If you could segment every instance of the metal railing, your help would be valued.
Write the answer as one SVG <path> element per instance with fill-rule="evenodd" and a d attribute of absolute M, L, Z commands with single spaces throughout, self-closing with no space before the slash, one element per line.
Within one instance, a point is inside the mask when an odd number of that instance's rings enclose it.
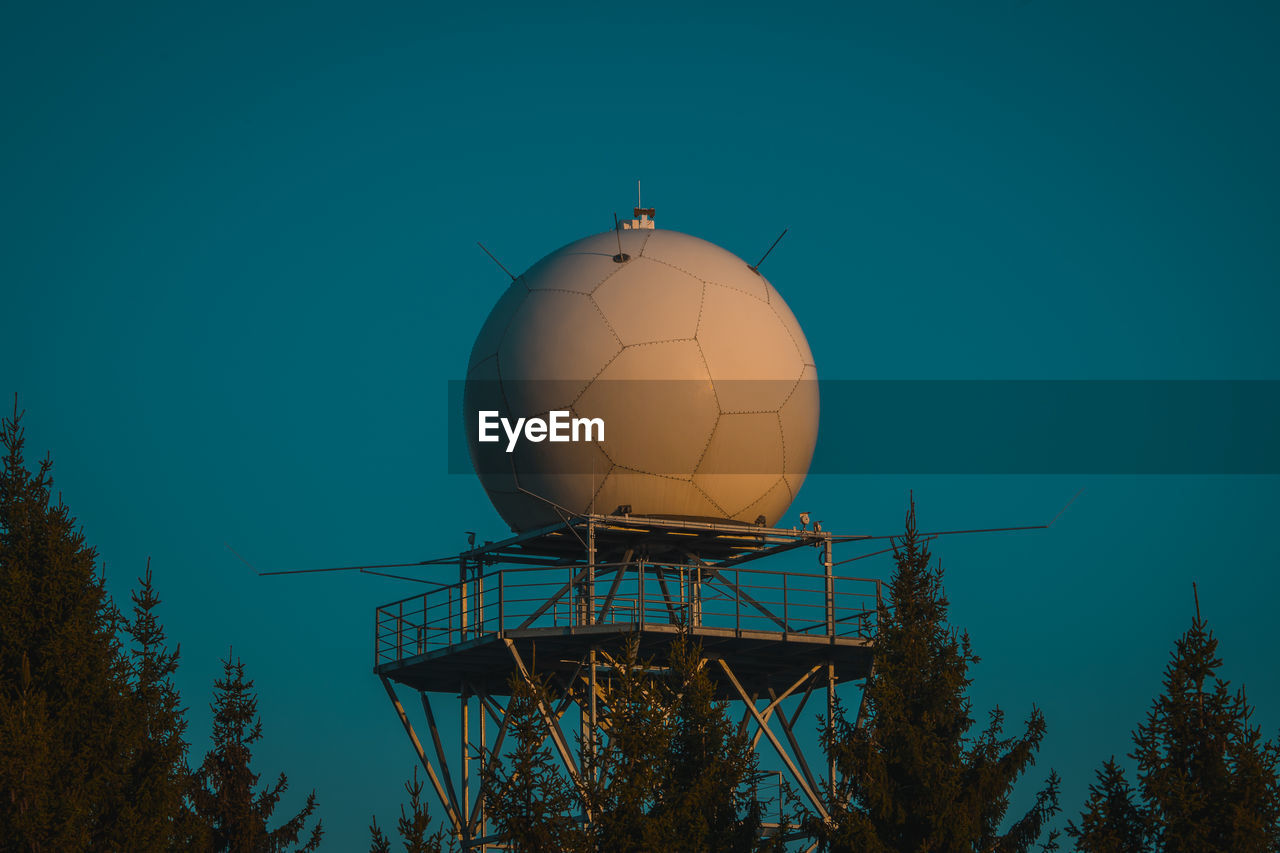
<path fill-rule="evenodd" d="M 658 624 L 789 635 L 869 639 L 874 635 L 882 588 L 879 580 L 799 572 L 677 566 L 635 561 L 584 567 L 509 567 L 497 569 L 377 608 L 376 617 L 375 666 L 405 659 L 503 631 L 595 625 L 629 626 L 637 629 Z"/>

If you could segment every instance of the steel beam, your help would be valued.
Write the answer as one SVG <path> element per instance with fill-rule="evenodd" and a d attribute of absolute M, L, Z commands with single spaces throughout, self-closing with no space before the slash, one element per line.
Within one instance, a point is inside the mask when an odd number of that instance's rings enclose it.
<path fill-rule="evenodd" d="M 538 709 L 562 760 L 574 783 L 585 800 L 587 792 L 557 719 L 547 707 L 541 696 L 537 700 Z M 535 688 L 534 682 L 513 641 L 507 638 L 502 638 L 520 674 L 531 689 Z"/>
<path fill-rule="evenodd" d="M 389 679 L 385 676 L 379 676 L 417 755 L 437 795 L 456 834 L 461 835 L 462 827 L 457 813 L 453 807 L 453 799 L 450 792 L 446 792 L 425 752 Z"/>
<path fill-rule="evenodd" d="M 802 751 L 794 735 L 792 727 L 792 721 L 788 721 L 786 715 L 780 707 L 776 716 L 791 747 L 800 768 L 803 772 L 806 780 L 812 789 L 816 790 L 820 787 L 816 781 L 809 767 Z M 771 687 L 768 693 L 778 701 L 775 691 Z"/>
<path fill-rule="evenodd" d="M 437 757 L 440 763 L 442 773 L 453 812 L 461 817 L 465 814 L 459 806 L 451 776 L 428 695 L 425 691 L 419 691 L 420 698 L 426 715 Z"/>
<path fill-rule="evenodd" d="M 812 805 L 824 821 L 829 821 L 830 817 L 820 799 L 806 781 L 785 749 L 771 730 L 768 723 L 749 699 L 732 670 L 723 659 L 718 659 L 718 663 L 740 696 L 747 705 L 748 710 L 771 743 Z"/>

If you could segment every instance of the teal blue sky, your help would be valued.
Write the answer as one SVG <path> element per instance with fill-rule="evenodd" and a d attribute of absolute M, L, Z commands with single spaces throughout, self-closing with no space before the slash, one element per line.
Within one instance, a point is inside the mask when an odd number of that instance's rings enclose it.
<path fill-rule="evenodd" d="M 1275 5 L 1005 1 L 958 4 L 457 4 L 10 4 L 0 25 L 0 288 L 0 390 L 20 394 L 32 457 L 52 452 L 57 485 L 100 551 L 112 591 L 122 598 L 151 555 L 170 636 L 182 645 L 181 683 L 197 751 L 206 745 L 210 684 L 229 645 L 257 680 L 266 732 L 258 768 L 289 773 L 296 796 L 317 788 L 331 849 L 359 849 L 371 811 L 390 824 L 414 759 L 371 669 L 373 606 L 415 592 L 412 585 L 368 577 L 258 578 L 224 543 L 261 569 L 424 559 L 458 550 L 468 529 L 496 539 L 506 530 L 472 477 L 446 473 L 446 381 L 461 378 L 473 337 L 507 279 L 474 245 L 480 238 L 513 270 L 580 236 L 605 229 L 633 204 L 637 177 L 662 226 L 697 234 L 754 261 L 784 226 L 792 229 L 764 268 L 803 324 L 823 377 L 853 379 L 1278 379 L 1280 295 L 1280 74 L 1275 57 L 1280 12 Z M 1017 719 L 1038 702 L 1050 725 L 1037 774 L 1060 770 L 1067 812 L 1078 810 L 1097 764 L 1126 749 L 1155 692 L 1173 640 L 1190 622 L 1194 578 L 1233 682 L 1244 682 L 1267 734 L 1280 728 L 1280 680 L 1274 663 L 1280 485 L 1273 476 L 833 476 L 811 477 L 797 503 L 837 531 L 895 533 L 913 488 L 926 529 L 1029 524 L 1047 520 L 1081 487 L 1086 491 L 1049 532 L 940 540 L 954 615 L 983 657 L 972 692 L 980 714 L 997 702 Z M 865 411 L 864 417 L 948 418 L 923 398 L 914 413 Z M 888 576 L 889 564 L 870 560 L 858 570 Z"/>

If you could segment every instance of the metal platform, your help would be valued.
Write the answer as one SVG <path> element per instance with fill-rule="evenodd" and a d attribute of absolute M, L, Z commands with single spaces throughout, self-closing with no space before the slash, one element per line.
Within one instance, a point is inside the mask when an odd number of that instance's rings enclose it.
<path fill-rule="evenodd" d="M 374 670 L 385 687 L 463 848 L 500 849 L 502 840 L 486 833 L 483 787 L 472 791 L 470 763 L 487 754 L 486 715 L 497 725 L 499 742 L 506 727 L 505 699 L 515 685 L 535 672 L 549 677 L 556 693 L 543 713 L 548 735 L 576 784 L 584 762 L 561 727 L 570 711 L 583 730 L 578 752 L 600 739 L 595 732 L 598 683 L 609 678 L 609 659 L 633 636 L 640 643 L 640 656 L 657 667 L 666 666 L 668 645 L 683 631 L 697 641 L 721 699 L 743 703 L 742 728 L 755 721 L 754 744 L 766 737 L 816 814 L 824 815 L 820 782 L 804 760 L 791 727 L 800 711 L 783 712 L 783 701 L 805 703 L 814 691 L 826 692 L 828 723 L 832 720 L 836 683 L 863 679 L 869 674 L 882 590 L 879 580 L 834 575 L 833 546 L 870 537 L 834 535 L 826 531 L 767 528 L 723 522 L 592 514 L 565 517 L 563 523 L 472 548 L 458 555 L 459 581 L 376 609 Z M 454 786 L 432 708 L 431 695 L 450 694 L 461 698 L 461 786 Z M 430 761 L 398 697 L 394 683 L 419 693 L 431 732 L 437 763 Z M 821 572 L 769 569 L 762 561 L 801 548 L 817 549 Z M 469 724 L 471 709 L 478 708 L 478 734 Z M 790 745 L 790 750 L 778 738 L 775 725 Z"/>

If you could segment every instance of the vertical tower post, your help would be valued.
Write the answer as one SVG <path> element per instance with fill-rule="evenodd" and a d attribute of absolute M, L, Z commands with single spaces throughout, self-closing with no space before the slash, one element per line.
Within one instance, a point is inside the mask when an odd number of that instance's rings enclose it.
<path fill-rule="evenodd" d="M 485 695 L 481 693 L 478 698 L 480 747 L 478 757 L 481 775 L 480 784 L 477 793 L 477 800 L 475 808 L 476 820 L 476 835 L 483 839 L 486 835 L 486 828 L 485 799 L 486 789 L 484 775 L 486 764 L 486 752 L 487 748 Z M 486 853 L 488 845 L 483 843 L 480 848 L 481 853 Z"/>
<path fill-rule="evenodd" d="M 595 604 L 596 566 L 597 551 L 596 544 L 596 523 L 594 515 L 588 517 L 587 530 L 587 559 L 588 563 L 587 580 L 587 617 L 586 624 L 593 624 L 595 620 Z"/>
<path fill-rule="evenodd" d="M 470 750 L 469 727 L 469 697 L 465 682 L 460 685 L 460 707 L 462 736 L 461 741 L 461 786 L 460 811 L 463 818 L 463 840 L 464 848 L 470 841 L 472 836 L 470 820 Z"/>
<path fill-rule="evenodd" d="M 825 534 L 823 545 L 823 558 L 825 593 L 825 617 L 828 637 L 834 642 L 835 637 L 834 588 L 832 543 L 830 534 Z"/>
<path fill-rule="evenodd" d="M 823 548 L 824 579 L 826 587 L 826 611 L 827 629 L 830 640 L 833 644 L 836 638 L 834 608 L 833 544 L 829 532 L 825 537 Z M 836 695 L 835 692 L 835 666 L 829 661 L 827 667 L 827 733 L 834 732 Z M 829 795 L 835 797 L 836 773 L 834 753 L 829 753 L 828 772 Z"/>
<path fill-rule="evenodd" d="M 835 690 L 836 680 L 834 664 L 829 662 L 826 667 L 827 695 L 827 731 L 829 735 L 835 731 L 836 697 Z M 836 765 L 833 751 L 828 756 L 828 776 L 829 794 L 834 800 L 836 781 Z"/>
<path fill-rule="evenodd" d="M 467 639 L 467 571 L 471 566 L 471 561 L 464 558 L 458 561 L 458 627 L 463 640 Z"/>

